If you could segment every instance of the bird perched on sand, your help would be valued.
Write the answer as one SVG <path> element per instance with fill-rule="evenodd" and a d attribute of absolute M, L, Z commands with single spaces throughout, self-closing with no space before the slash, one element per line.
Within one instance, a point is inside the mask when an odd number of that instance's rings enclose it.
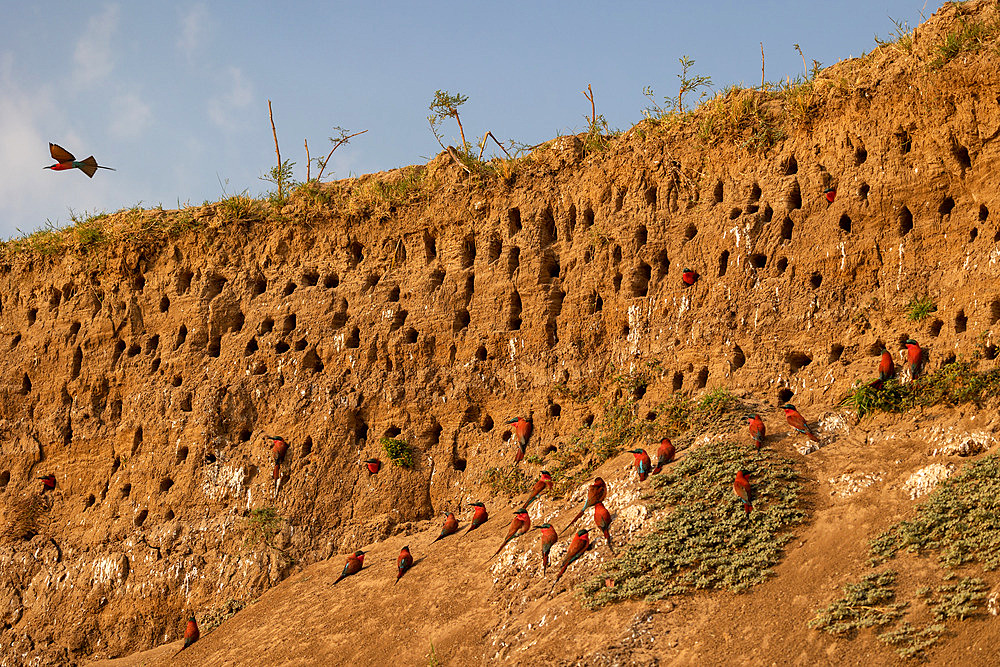
<path fill-rule="evenodd" d="M 634 466 L 638 474 L 639 481 L 645 481 L 645 480 L 652 470 L 652 466 L 650 458 L 646 451 L 642 447 L 628 451 L 634 455 Z"/>
<path fill-rule="evenodd" d="M 837 191 L 835 187 L 829 187 L 824 190 L 824 195 L 828 204 L 832 204 L 836 197 Z"/>
<path fill-rule="evenodd" d="M 611 551 L 612 555 L 616 555 L 610 536 L 609 531 L 611 520 L 611 515 L 602 502 L 597 502 L 594 507 L 594 518 L 595 524 L 602 532 L 607 542 L 609 550 Z"/>
<path fill-rule="evenodd" d="M 572 563 L 578 559 L 590 548 L 590 544 L 588 535 L 589 531 L 585 529 L 580 529 L 573 538 L 561 564 L 561 568 L 556 578 L 556 583 Z"/>
<path fill-rule="evenodd" d="M 758 450 L 760 449 L 766 437 L 765 426 L 759 415 L 755 414 L 751 416 L 747 416 L 750 434 Z"/>
<path fill-rule="evenodd" d="M 923 352 L 916 340 L 909 338 L 905 342 L 907 353 L 907 360 L 909 364 L 910 379 L 916 379 L 921 372 L 923 363 Z"/>
<path fill-rule="evenodd" d="M 486 562 L 497 556 L 508 543 L 522 532 L 526 524 L 530 529 L 530 518 L 525 510 L 519 510 L 514 513 L 514 517 L 509 527 L 508 532 L 503 542 L 497 550 Z"/>
<path fill-rule="evenodd" d="M 605 498 L 607 489 L 604 481 L 601 477 L 597 477 L 588 489 L 587 499 L 583 507 L 567 525 L 559 532 L 564 532 L 572 526 L 583 514 L 589 508 L 595 506 L 598 502 L 602 502 Z"/>
<path fill-rule="evenodd" d="M 532 417 L 530 416 L 526 418 L 518 417 L 510 419 L 505 423 L 513 424 L 514 435 L 517 437 L 518 445 L 518 449 L 515 453 L 515 464 L 519 463 L 524 458 L 527 446 L 531 436 L 533 428 Z"/>
<path fill-rule="evenodd" d="M 458 520 L 452 512 L 447 512 L 445 515 L 445 520 L 440 534 L 432 542 L 432 544 L 437 541 L 455 533 L 458 529 Z"/>
<path fill-rule="evenodd" d="M 553 487 L 553 481 L 550 473 L 546 470 L 542 470 L 539 479 L 532 488 L 528 498 L 522 506 L 522 509 L 526 509 L 539 495 L 546 491 L 550 491 Z"/>
<path fill-rule="evenodd" d="M 749 514 L 752 508 L 751 501 L 751 488 L 750 483 L 746 476 L 746 474 L 743 470 L 739 470 L 736 475 L 733 485 L 734 492 L 743 503 L 746 514 Z"/>
<path fill-rule="evenodd" d="M 468 505 L 475 508 L 471 522 L 465 534 L 467 534 L 480 526 L 488 520 L 488 514 L 484 504 L 480 502 L 475 502 Z"/>
<path fill-rule="evenodd" d="M 382 465 L 380 460 L 376 458 L 371 458 L 364 461 L 370 477 L 378 473 Z"/>
<path fill-rule="evenodd" d="M 45 476 L 37 478 L 43 482 L 42 486 L 41 495 L 49 491 L 53 491 L 56 487 L 56 478 L 54 474 L 50 474 Z"/>
<path fill-rule="evenodd" d="M 49 147 L 51 156 L 57 163 L 43 168 L 59 171 L 77 168 L 84 172 L 88 177 L 92 178 L 98 169 L 115 170 L 109 167 L 98 165 L 95 158 L 91 156 L 81 161 L 77 161 L 73 155 L 61 147 L 55 144 L 50 142 Z"/>
<path fill-rule="evenodd" d="M 652 469 L 652 474 L 659 474 L 663 468 L 674 460 L 676 451 L 669 438 L 663 437 L 660 442 L 657 451 L 657 465 Z"/>
<path fill-rule="evenodd" d="M 394 586 L 399 580 L 413 564 L 413 558 L 409 550 L 408 546 L 403 546 L 397 560 L 397 575 Z"/>
<path fill-rule="evenodd" d="M 685 286 L 692 286 L 698 280 L 699 276 L 695 271 L 689 268 L 685 268 L 682 273 L 682 280 Z"/>
<path fill-rule="evenodd" d="M 543 523 L 535 528 L 541 530 L 541 544 L 543 571 L 544 576 L 549 563 L 549 554 L 552 547 L 558 539 L 558 537 L 553 527 L 550 523 Z"/>
<path fill-rule="evenodd" d="M 288 451 L 288 446 L 285 440 L 279 436 L 271 436 L 266 434 L 262 437 L 272 442 L 272 457 L 274 461 L 273 478 L 276 481 L 280 475 L 280 467 Z"/>
<path fill-rule="evenodd" d="M 184 635 L 184 644 L 181 650 L 188 648 L 188 647 L 199 639 L 200 635 L 195 616 L 189 616 Z"/>
<path fill-rule="evenodd" d="M 883 346 L 882 349 L 880 362 L 878 368 L 879 376 L 879 380 L 884 381 L 895 377 L 895 368 L 894 361 L 890 352 Z"/>
<path fill-rule="evenodd" d="M 779 407 L 784 410 L 787 422 L 797 431 L 806 435 L 811 441 L 819 442 L 819 438 L 814 434 L 800 413 L 795 408 L 792 404 L 786 404 Z"/>
<path fill-rule="evenodd" d="M 340 576 L 334 581 L 334 586 L 346 577 L 357 573 L 361 571 L 363 567 L 363 563 L 365 552 L 359 550 L 348 556 L 346 562 L 345 566 Z"/>

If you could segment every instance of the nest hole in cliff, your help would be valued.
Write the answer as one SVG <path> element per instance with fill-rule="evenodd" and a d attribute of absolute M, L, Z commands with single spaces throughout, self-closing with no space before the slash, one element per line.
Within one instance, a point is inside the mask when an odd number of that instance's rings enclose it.
<path fill-rule="evenodd" d="M 432 292 L 438 289 L 443 283 L 446 275 L 445 271 L 439 268 L 435 268 L 429 275 L 429 291 Z"/>
<path fill-rule="evenodd" d="M 281 327 L 281 335 L 287 335 L 294 331 L 297 325 L 296 315 L 293 313 L 288 315 L 283 319 Z"/>
<path fill-rule="evenodd" d="M 617 273 L 613 279 L 613 287 L 616 293 L 620 291 L 622 279 L 623 278 L 621 273 Z"/>
<path fill-rule="evenodd" d="M 561 417 L 561 405 L 553 402 L 547 408 L 547 416 L 557 419 Z"/>
<path fill-rule="evenodd" d="M 137 527 L 141 527 L 144 523 L 148 515 L 148 509 L 142 509 L 136 516 L 134 519 L 134 525 Z"/>
<path fill-rule="evenodd" d="M 514 273 L 519 267 L 520 248 L 515 246 L 508 250 L 507 261 L 507 271 L 508 277 L 512 277 Z"/>
<path fill-rule="evenodd" d="M 941 202 L 938 208 L 938 212 L 942 217 L 950 215 L 950 214 L 954 208 L 955 204 L 954 198 L 950 196 L 946 196 Z"/>
<path fill-rule="evenodd" d="M 149 355 L 158 349 L 159 341 L 160 339 L 159 334 L 155 334 L 148 339 L 147 340 L 145 346 L 145 354 Z"/>
<path fill-rule="evenodd" d="M 646 297 L 648 293 L 648 286 L 651 275 L 651 267 L 643 261 L 640 260 L 638 265 L 633 273 L 630 287 L 631 297 L 635 298 L 640 297 Z"/>
<path fill-rule="evenodd" d="M 180 446 L 177 450 L 175 463 L 179 464 L 185 461 L 188 455 L 189 451 L 188 446 Z"/>
<path fill-rule="evenodd" d="M 462 243 L 460 257 L 460 264 L 462 269 L 466 269 L 472 267 L 477 253 L 476 245 L 474 237 L 470 236 L 464 239 Z"/>
<path fill-rule="evenodd" d="M 776 270 L 779 275 L 783 274 L 787 268 L 788 264 L 787 258 L 781 256 L 776 263 Z"/>
<path fill-rule="evenodd" d="M 852 229 L 852 221 L 850 217 L 846 214 L 842 214 L 838 223 L 839 228 L 846 233 L 851 233 Z"/>
<path fill-rule="evenodd" d="M 729 257 L 730 255 L 729 251 L 723 251 L 720 255 L 718 265 L 718 277 L 722 277 L 726 275 L 728 268 Z"/>
<path fill-rule="evenodd" d="M 635 231 L 633 237 L 636 248 L 637 251 L 645 245 L 648 240 L 648 230 L 644 225 L 640 225 Z"/>
<path fill-rule="evenodd" d="M 11 341 L 10 345 L 10 349 L 13 349 L 17 347 L 17 346 L 21 340 L 21 336 L 20 334 L 16 334 Z"/>
<path fill-rule="evenodd" d="M 587 428 L 592 428 L 595 417 L 593 414 L 589 414 L 584 417 L 583 422 L 583 426 Z"/>
<path fill-rule="evenodd" d="M 951 151 L 952 155 L 962 170 L 971 168 L 971 160 L 969 152 L 967 148 L 956 141 L 952 138 Z"/>
<path fill-rule="evenodd" d="M 479 361 L 486 361 L 487 357 L 487 351 L 485 347 L 481 345 L 477 349 L 475 353 L 475 358 Z"/>
<path fill-rule="evenodd" d="M 767 258 L 765 254 L 761 253 L 755 253 L 750 255 L 750 262 L 753 267 L 758 269 L 762 269 L 766 267 Z"/>
<path fill-rule="evenodd" d="M 900 237 L 907 235 L 913 228 L 913 216 L 909 209 L 905 206 L 903 206 L 897 216 L 898 228 L 898 232 Z"/>
<path fill-rule="evenodd" d="M 814 272 L 809 279 L 810 284 L 814 289 L 819 288 L 822 283 L 823 278 L 822 274 L 818 272 Z"/>
<path fill-rule="evenodd" d="M 624 205 L 624 201 L 628 191 L 628 189 L 624 187 L 617 189 L 615 196 L 614 207 L 615 212 L 620 212 Z"/>
<path fill-rule="evenodd" d="M 9 483 L 10 479 L 10 474 L 9 470 L 4 470 L 0 475 L 0 491 L 5 491 Z"/>
<path fill-rule="evenodd" d="M 990 309 L 990 324 L 996 324 L 1000 319 L 1000 299 L 996 299 L 991 302 Z"/>
<path fill-rule="evenodd" d="M 174 519 L 175 518 L 175 514 L 173 510 L 171 509 L 167 509 L 163 516 L 165 520 L 170 521 Z"/>
<path fill-rule="evenodd" d="M 85 502 L 85 509 L 87 509 L 91 507 L 95 504 L 96 500 L 96 498 L 93 494 L 89 494 Z"/>
<path fill-rule="evenodd" d="M 207 354 L 209 357 L 216 358 L 220 356 L 221 352 L 221 338 L 218 336 L 213 336 L 210 340 L 207 349 Z"/>
<path fill-rule="evenodd" d="M 259 361 L 254 367 L 251 374 L 258 375 L 265 375 L 267 372 L 267 365 L 263 361 Z"/>
<path fill-rule="evenodd" d="M 956 334 L 964 333 L 967 329 L 967 319 L 968 319 L 963 310 L 959 310 L 955 317 L 954 324 Z"/>
<path fill-rule="evenodd" d="M 120 493 L 122 498 L 128 498 L 130 495 L 132 487 L 131 484 L 126 484 L 122 486 Z"/>
<path fill-rule="evenodd" d="M 603 299 L 600 295 L 595 293 L 594 304 L 594 313 L 603 311 Z"/>
<path fill-rule="evenodd" d="M 227 281 L 227 279 L 222 275 L 213 273 L 206 277 L 205 285 L 202 292 L 202 299 L 209 302 L 219 295 Z"/>
<path fill-rule="evenodd" d="M 212 452 L 207 452 L 205 458 L 205 462 L 210 465 L 216 463 L 217 459 L 216 455 Z"/>
<path fill-rule="evenodd" d="M 248 342 L 245 348 L 244 356 L 251 356 L 259 350 L 259 346 L 257 341 L 255 337 L 252 337 Z M 176 378 L 180 378 L 177 375 Z"/>
<path fill-rule="evenodd" d="M 381 276 L 376 273 L 370 273 L 366 275 L 366 276 L 362 286 L 361 293 L 364 294 L 369 292 L 373 290 L 380 280 Z"/>
<path fill-rule="evenodd" d="M 733 354 L 731 361 L 731 366 L 733 370 L 737 370 L 743 367 L 746 362 L 746 358 L 744 352 L 738 345 L 734 345 Z"/>
<path fill-rule="evenodd" d="M 313 440 L 311 436 L 307 436 L 304 440 L 301 446 L 300 452 L 300 456 L 304 458 L 310 454 L 311 454 L 313 447 Z"/>
<path fill-rule="evenodd" d="M 908 131 L 904 128 L 900 128 L 895 134 L 895 135 L 901 156 L 910 152 L 912 148 L 912 139 Z"/>
<path fill-rule="evenodd" d="M 683 386 L 684 375 L 682 371 L 676 371 L 672 377 L 672 391 L 676 392 L 681 390 Z"/>
<path fill-rule="evenodd" d="M 940 333 L 943 327 L 943 321 L 939 319 L 935 319 L 931 324 L 929 330 L 929 334 L 933 337 L 937 337 Z"/>
<path fill-rule="evenodd" d="M 794 392 L 788 388 L 781 388 L 777 393 L 777 398 L 778 402 L 782 404 L 786 403 L 792 399 L 794 395 Z"/>
<path fill-rule="evenodd" d="M 172 379 L 171 383 L 173 387 L 180 387 L 183 380 L 182 375 L 178 374 L 175 374 Z"/>
<path fill-rule="evenodd" d="M 296 282 L 289 280 L 286 285 L 282 291 L 282 297 L 286 297 L 291 295 L 297 288 Z"/>
<path fill-rule="evenodd" d="M 193 275 L 191 271 L 187 269 L 183 269 L 177 274 L 176 289 L 178 295 L 183 295 L 189 290 Z"/>
<path fill-rule="evenodd" d="M 702 367 L 699 371 L 696 380 L 695 385 L 695 389 L 703 389 L 707 384 L 708 377 L 709 371 L 707 367 Z"/>
<path fill-rule="evenodd" d="M 515 207 L 508 210 L 508 233 L 509 237 L 513 237 L 516 234 L 521 231 L 522 227 L 520 209 Z"/>
<path fill-rule="evenodd" d="M 455 457 L 452 461 L 452 466 L 455 471 L 460 472 L 464 472 L 467 467 L 467 462 L 465 458 Z"/>
<path fill-rule="evenodd" d="M 113 349 L 112 362 L 112 368 L 117 362 L 126 349 L 126 345 L 124 341 L 118 338 Z M 177 347 L 184 342 L 180 337 L 180 332 L 179 337 L 180 342 Z M 186 328 L 183 332 L 186 337 Z"/>
<path fill-rule="evenodd" d="M 403 326 L 408 316 L 408 311 L 404 309 L 396 311 L 390 323 L 390 333 L 395 331 Z"/>
<path fill-rule="evenodd" d="M 697 227 L 691 222 L 686 228 L 684 234 L 685 242 L 693 240 L 698 233 Z"/>
<path fill-rule="evenodd" d="M 161 478 L 159 485 L 159 493 L 167 493 L 174 483 L 172 479 L 168 477 Z"/>
<path fill-rule="evenodd" d="M 493 418 L 489 415 L 484 415 L 481 425 L 481 430 L 484 432 L 491 432 L 495 425 Z"/>
<path fill-rule="evenodd" d="M 509 430 L 504 430 L 501 434 L 501 442 L 505 443 L 509 441 L 512 436 L 512 431 L 508 429 Z"/>
<path fill-rule="evenodd" d="M 179 349 L 183 345 L 186 340 L 188 332 L 186 325 L 181 325 L 178 330 L 178 332 L 175 339 L 174 350 Z M 120 344 L 124 348 L 124 342 L 119 340 L 116 346 Z"/>
<path fill-rule="evenodd" d="M 856 166 L 863 164 L 867 159 L 868 155 L 867 151 L 863 145 L 859 145 L 855 150 L 854 161 Z"/>
<path fill-rule="evenodd" d="M 71 336 L 76 336 L 79 332 L 82 324 L 78 321 L 74 321 L 71 325 L 69 332 Z M 0 309 L 0 312 L 2 312 L 2 309 Z"/>
<path fill-rule="evenodd" d="M 652 186 L 647 188 L 644 194 L 644 199 L 646 204 L 655 210 L 657 203 L 657 190 L 656 186 Z"/>
<path fill-rule="evenodd" d="M 794 373 L 812 363 L 812 358 L 808 355 L 802 352 L 791 351 L 787 353 L 785 357 L 785 362 L 788 364 L 790 372 Z"/>
<path fill-rule="evenodd" d="M 956 359 L 956 355 L 953 353 L 949 353 L 942 361 L 942 366 L 946 366 L 955 363 Z"/>
<path fill-rule="evenodd" d="M 180 402 L 180 410 L 184 412 L 192 412 L 192 397 L 190 393 L 183 396 Z"/>
<path fill-rule="evenodd" d="M 345 339 L 344 346 L 347 349 L 356 349 L 360 347 L 360 331 L 358 326 L 353 327 L 349 336 Z M 413 341 L 409 341 L 409 335 L 407 334 L 407 342 L 415 342 L 416 338 L 416 335 L 413 329 L 408 329 L 407 332 L 413 332 Z"/>
<path fill-rule="evenodd" d="M 37 315 L 38 309 L 36 308 L 32 308 L 27 311 L 27 321 L 29 326 L 33 325 L 37 319 Z"/>
<path fill-rule="evenodd" d="M 264 335 L 268 334 L 272 332 L 274 327 L 274 321 L 271 317 L 266 317 L 261 323 L 258 328 L 258 335 Z"/>
<path fill-rule="evenodd" d="M 978 217 L 979 222 L 985 222 L 989 216 L 989 212 L 988 208 L 985 204 L 981 204 L 979 208 Z"/>
<path fill-rule="evenodd" d="M 127 356 L 130 358 L 137 356 L 141 351 L 141 346 L 137 343 L 133 343 L 128 347 Z"/>
<path fill-rule="evenodd" d="M 302 338 L 294 342 L 293 347 L 294 350 L 300 352 L 304 350 L 308 347 L 308 343 L 306 339 Z"/>
<path fill-rule="evenodd" d="M 471 319 L 468 309 L 462 308 L 455 312 L 453 323 L 453 332 L 456 334 L 468 328 Z"/>
<path fill-rule="evenodd" d="M 989 360 L 996 359 L 998 352 L 997 346 L 991 344 L 985 346 L 983 353 L 985 358 Z"/>
<path fill-rule="evenodd" d="M 560 265 L 558 256 L 552 253 L 546 253 L 541 257 L 540 262 L 538 280 L 538 284 L 543 284 L 549 282 L 560 275 Z"/>
<path fill-rule="evenodd" d="M 410 327 L 404 331 L 403 338 L 404 343 L 411 344 L 416 343 L 418 338 L 418 332 L 414 328 Z M 354 329 L 357 331 L 357 328 Z"/>
<path fill-rule="evenodd" d="M 831 346 L 828 356 L 828 363 L 833 363 L 838 362 L 841 358 L 843 354 L 844 350 L 844 345 L 835 344 Z"/>
<path fill-rule="evenodd" d="M 250 295 L 251 300 L 265 292 L 267 287 L 267 281 L 261 276 L 257 276 L 251 280 L 250 285 L 251 297 Z"/>
<path fill-rule="evenodd" d="M 859 198 L 863 201 L 867 201 L 870 187 L 867 183 L 862 183 L 857 190 L 857 194 Z"/>
<path fill-rule="evenodd" d="M 490 237 L 487 246 L 487 262 L 492 263 L 498 260 L 502 251 L 502 240 L 499 235 L 494 233 Z"/>
<path fill-rule="evenodd" d="M 781 239 L 786 241 L 791 240 L 794 224 L 790 217 L 786 216 L 783 221 L 781 226 L 780 235 Z"/>
<path fill-rule="evenodd" d="M 302 368 L 315 374 L 322 373 L 325 367 L 314 346 L 308 350 L 302 360 Z"/>
<path fill-rule="evenodd" d="M 364 259 L 364 247 L 356 240 L 351 242 L 348 248 L 348 254 L 349 262 L 353 268 L 354 267 L 361 263 Z"/>
<path fill-rule="evenodd" d="M 592 208 L 588 206 L 584 209 L 583 214 L 583 229 L 586 230 L 593 226 L 595 220 L 595 216 L 594 212 Z"/>
<path fill-rule="evenodd" d="M 977 227 L 974 227 L 970 230 L 968 243 L 973 243 L 978 236 L 979 231 Z"/>
<path fill-rule="evenodd" d="M 782 173 L 786 176 L 796 174 L 798 169 L 797 161 L 793 153 L 782 161 L 781 166 Z"/>
<path fill-rule="evenodd" d="M 724 190 L 724 186 L 722 180 L 717 180 L 717 181 L 713 189 L 712 200 L 712 205 L 717 204 L 723 202 Z"/>
<path fill-rule="evenodd" d="M 26 395 L 30 392 L 32 388 L 32 384 L 28 375 L 25 373 L 22 378 L 21 384 L 20 395 Z"/>
<path fill-rule="evenodd" d="M 794 180 L 785 196 L 785 200 L 786 210 L 790 211 L 801 208 L 802 203 L 802 199 L 800 187 L 798 181 Z"/>
<path fill-rule="evenodd" d="M 734 220 L 742 215 L 743 211 L 740 207 L 735 207 L 730 210 L 729 215 L 729 220 Z"/>
<path fill-rule="evenodd" d="M 170 302 L 169 298 L 164 294 L 159 301 L 159 310 L 162 314 L 168 312 L 170 306 Z"/>
<path fill-rule="evenodd" d="M 509 331 L 516 330 L 520 330 L 522 323 L 521 315 L 522 309 L 522 302 L 519 294 L 515 289 L 509 297 L 508 302 L 507 328 Z"/>
<path fill-rule="evenodd" d="M 323 279 L 323 287 L 327 289 L 333 289 L 339 286 L 339 276 L 335 273 L 331 273 L 326 275 Z"/>

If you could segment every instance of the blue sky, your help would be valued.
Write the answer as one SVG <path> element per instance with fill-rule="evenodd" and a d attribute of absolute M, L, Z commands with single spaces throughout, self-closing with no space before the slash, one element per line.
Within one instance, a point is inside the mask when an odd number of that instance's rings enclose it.
<path fill-rule="evenodd" d="M 590 105 L 581 93 L 591 83 L 598 108 L 613 128 L 627 128 L 641 118 L 644 86 L 652 86 L 658 98 L 676 92 L 680 56 L 695 59 L 694 73 L 711 76 L 716 89 L 732 83 L 759 84 L 761 40 L 764 44 L 768 80 L 801 74 L 802 61 L 792 44 L 799 43 L 807 59 L 829 64 L 873 49 L 875 34 L 884 37 L 894 29 L 889 17 L 915 25 L 939 7 L 914 0 L 876 0 L 824 3 L 783 1 L 761 2 L 417 2 L 19 2 L 0 0 L 0 239 L 51 224 L 68 225 L 71 215 L 109 211 L 133 206 L 174 208 L 245 191 L 257 196 L 269 188 L 260 178 L 276 162 L 266 103 L 272 101 L 282 155 L 297 162 L 296 177 L 305 178 L 305 138 L 314 157 L 327 153 L 333 126 L 368 131 L 337 151 L 324 177 L 338 178 L 424 162 L 440 150 L 427 126 L 428 106 L 437 88 L 466 94 L 462 117 L 469 140 L 491 130 L 498 138 L 531 144 L 584 129 Z M 81 159 L 91 155 L 117 171 L 99 171 L 92 180 L 79 171 L 51 172 L 47 142 L 58 143 Z M 445 136 L 457 144 L 457 129 L 449 122 Z"/>

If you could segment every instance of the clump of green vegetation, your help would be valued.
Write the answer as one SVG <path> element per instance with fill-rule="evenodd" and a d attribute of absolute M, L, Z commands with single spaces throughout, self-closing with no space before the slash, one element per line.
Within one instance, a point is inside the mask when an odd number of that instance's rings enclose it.
<path fill-rule="evenodd" d="M 405 441 L 400 439 L 383 436 L 380 442 L 387 456 L 393 464 L 406 469 L 411 469 L 414 465 L 414 459 L 412 447 Z"/>
<path fill-rule="evenodd" d="M 929 295 L 925 295 L 921 297 L 915 295 L 907 305 L 908 311 L 908 320 L 916 322 L 924 319 L 937 309 L 936 305 Z"/>
<path fill-rule="evenodd" d="M 483 483 L 489 485 L 494 494 L 504 494 L 510 497 L 527 491 L 531 481 L 521 469 L 515 466 L 489 468 L 485 471 L 482 479 Z"/>
<path fill-rule="evenodd" d="M 958 583 L 939 586 L 936 589 L 937 596 L 930 597 L 927 601 L 933 612 L 935 620 L 942 621 L 953 619 L 961 620 L 978 615 L 982 612 L 982 603 L 988 595 L 989 587 L 983 579 L 972 577 L 963 577 Z"/>
<path fill-rule="evenodd" d="M 204 636 L 210 633 L 224 622 L 240 611 L 256 601 L 256 599 L 248 604 L 236 599 L 230 598 L 226 603 L 203 614 L 199 623 L 200 634 Z"/>
<path fill-rule="evenodd" d="M 858 381 L 841 403 L 856 410 L 860 419 L 876 412 L 899 413 L 916 407 L 928 407 L 939 404 L 958 405 L 971 402 L 981 406 L 986 399 L 1000 395 L 1000 370 L 994 369 L 977 373 L 972 362 L 956 360 L 931 373 L 920 376 L 917 380 L 904 384 L 892 378 L 880 384 L 863 381 Z"/>
<path fill-rule="evenodd" d="M 282 518 L 274 507 L 253 508 L 246 520 L 244 546 L 255 546 L 263 543 L 270 547 L 274 547 L 274 537 L 279 533 L 281 528 Z"/>
<path fill-rule="evenodd" d="M 905 609 L 909 606 L 908 602 L 893 602 L 896 596 L 895 586 L 898 573 L 892 569 L 879 573 L 873 573 L 864 577 L 860 582 L 843 586 L 844 596 L 820 611 L 814 619 L 809 622 L 809 626 L 836 635 L 854 635 L 858 629 L 889 624 L 901 618 Z"/>
<path fill-rule="evenodd" d="M 981 562 L 985 570 L 996 570 L 1000 564 L 1000 526 L 995 519 L 1000 501 L 1000 456 L 992 454 L 968 465 L 940 485 L 918 508 L 915 518 L 898 522 L 870 543 L 870 557 L 873 565 L 878 565 L 904 551 L 922 553 L 936 553 L 942 565 L 953 568 L 972 561 Z"/>
<path fill-rule="evenodd" d="M 758 584 L 770 574 L 770 568 L 780 560 L 783 546 L 792 538 L 788 529 L 806 519 L 801 494 L 802 488 L 793 461 L 766 450 L 759 450 L 731 442 L 713 442 L 693 450 L 652 479 L 652 509 L 671 507 L 670 512 L 657 521 L 648 533 L 626 547 L 618 558 L 605 564 L 602 574 L 582 585 L 584 600 L 591 606 L 632 598 L 658 599 L 699 589 L 722 589 L 739 592 Z M 734 475 L 742 468 L 751 481 L 753 509 L 748 515 L 733 490 Z"/>
<path fill-rule="evenodd" d="M 237 195 L 233 195 L 220 200 L 217 205 L 217 211 L 225 222 L 234 222 L 260 220 L 264 217 L 264 210 L 260 201 L 252 198 L 244 192 Z"/>
<path fill-rule="evenodd" d="M 924 659 L 926 649 L 930 648 L 941 636 L 946 631 L 946 626 L 942 624 L 932 624 L 918 631 L 906 621 L 897 628 L 878 635 L 879 640 L 896 647 L 897 655 L 905 659 Z"/>
<path fill-rule="evenodd" d="M 1000 24 L 996 21 L 987 22 L 977 18 L 969 18 L 963 16 L 959 18 L 957 28 L 947 33 L 943 42 L 936 47 L 936 57 L 930 64 L 931 68 L 936 69 L 942 67 L 961 53 L 977 52 L 990 42 L 994 40 L 1000 31 Z"/>
<path fill-rule="evenodd" d="M 787 136 L 780 119 L 772 113 L 767 104 L 773 96 L 770 92 L 731 86 L 703 105 L 699 118 L 698 137 L 705 144 L 709 146 L 715 145 L 724 140 L 737 142 L 750 153 L 764 153 Z"/>

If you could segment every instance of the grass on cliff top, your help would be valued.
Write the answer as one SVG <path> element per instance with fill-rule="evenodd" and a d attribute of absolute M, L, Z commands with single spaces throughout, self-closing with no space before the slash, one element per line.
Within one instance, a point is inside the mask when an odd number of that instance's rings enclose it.
<path fill-rule="evenodd" d="M 724 589 L 740 593 L 763 581 L 781 557 L 783 546 L 793 537 L 788 529 L 805 521 L 806 513 L 795 462 L 766 449 L 759 451 L 745 444 L 714 442 L 691 451 L 652 479 L 651 499 L 653 508 L 672 508 L 667 514 L 655 522 L 650 531 L 625 547 L 619 557 L 606 563 L 601 574 L 583 584 L 582 593 L 586 604 L 593 607 L 610 602 L 635 598 L 655 600 L 700 589 Z M 745 470 L 751 483 L 753 509 L 748 516 L 732 488 L 736 471 Z"/>
<path fill-rule="evenodd" d="M 1000 395 L 1000 368 L 982 372 L 976 370 L 974 362 L 958 360 L 943 366 L 937 370 L 918 377 L 915 381 L 903 384 L 895 379 L 887 380 L 880 386 L 872 386 L 869 381 L 859 381 L 840 404 L 856 409 L 859 419 L 877 412 L 900 413 L 918 407 L 928 407 L 939 404 L 958 405 L 971 402 L 981 406 L 986 399 Z"/>
<path fill-rule="evenodd" d="M 916 517 L 898 522 L 869 543 L 870 566 L 877 567 L 905 552 L 923 556 L 935 556 L 944 570 L 942 579 L 949 582 L 957 578 L 955 568 L 977 565 L 984 571 L 996 570 L 1000 565 L 1000 523 L 996 519 L 1000 510 L 1000 455 L 993 454 L 967 465 L 956 475 L 945 481 L 916 509 Z M 817 613 L 809 626 L 835 635 L 853 636 L 860 628 L 901 624 L 878 635 L 879 639 L 895 647 L 900 657 L 921 659 L 947 630 L 946 621 L 960 621 L 982 615 L 989 585 L 978 577 L 964 576 L 955 583 L 944 583 L 934 588 L 925 585 L 912 591 L 897 590 L 896 573 L 890 570 L 879 574 L 868 574 L 857 583 L 844 586 L 845 595 Z M 925 624 L 919 631 L 910 623 Z"/>

